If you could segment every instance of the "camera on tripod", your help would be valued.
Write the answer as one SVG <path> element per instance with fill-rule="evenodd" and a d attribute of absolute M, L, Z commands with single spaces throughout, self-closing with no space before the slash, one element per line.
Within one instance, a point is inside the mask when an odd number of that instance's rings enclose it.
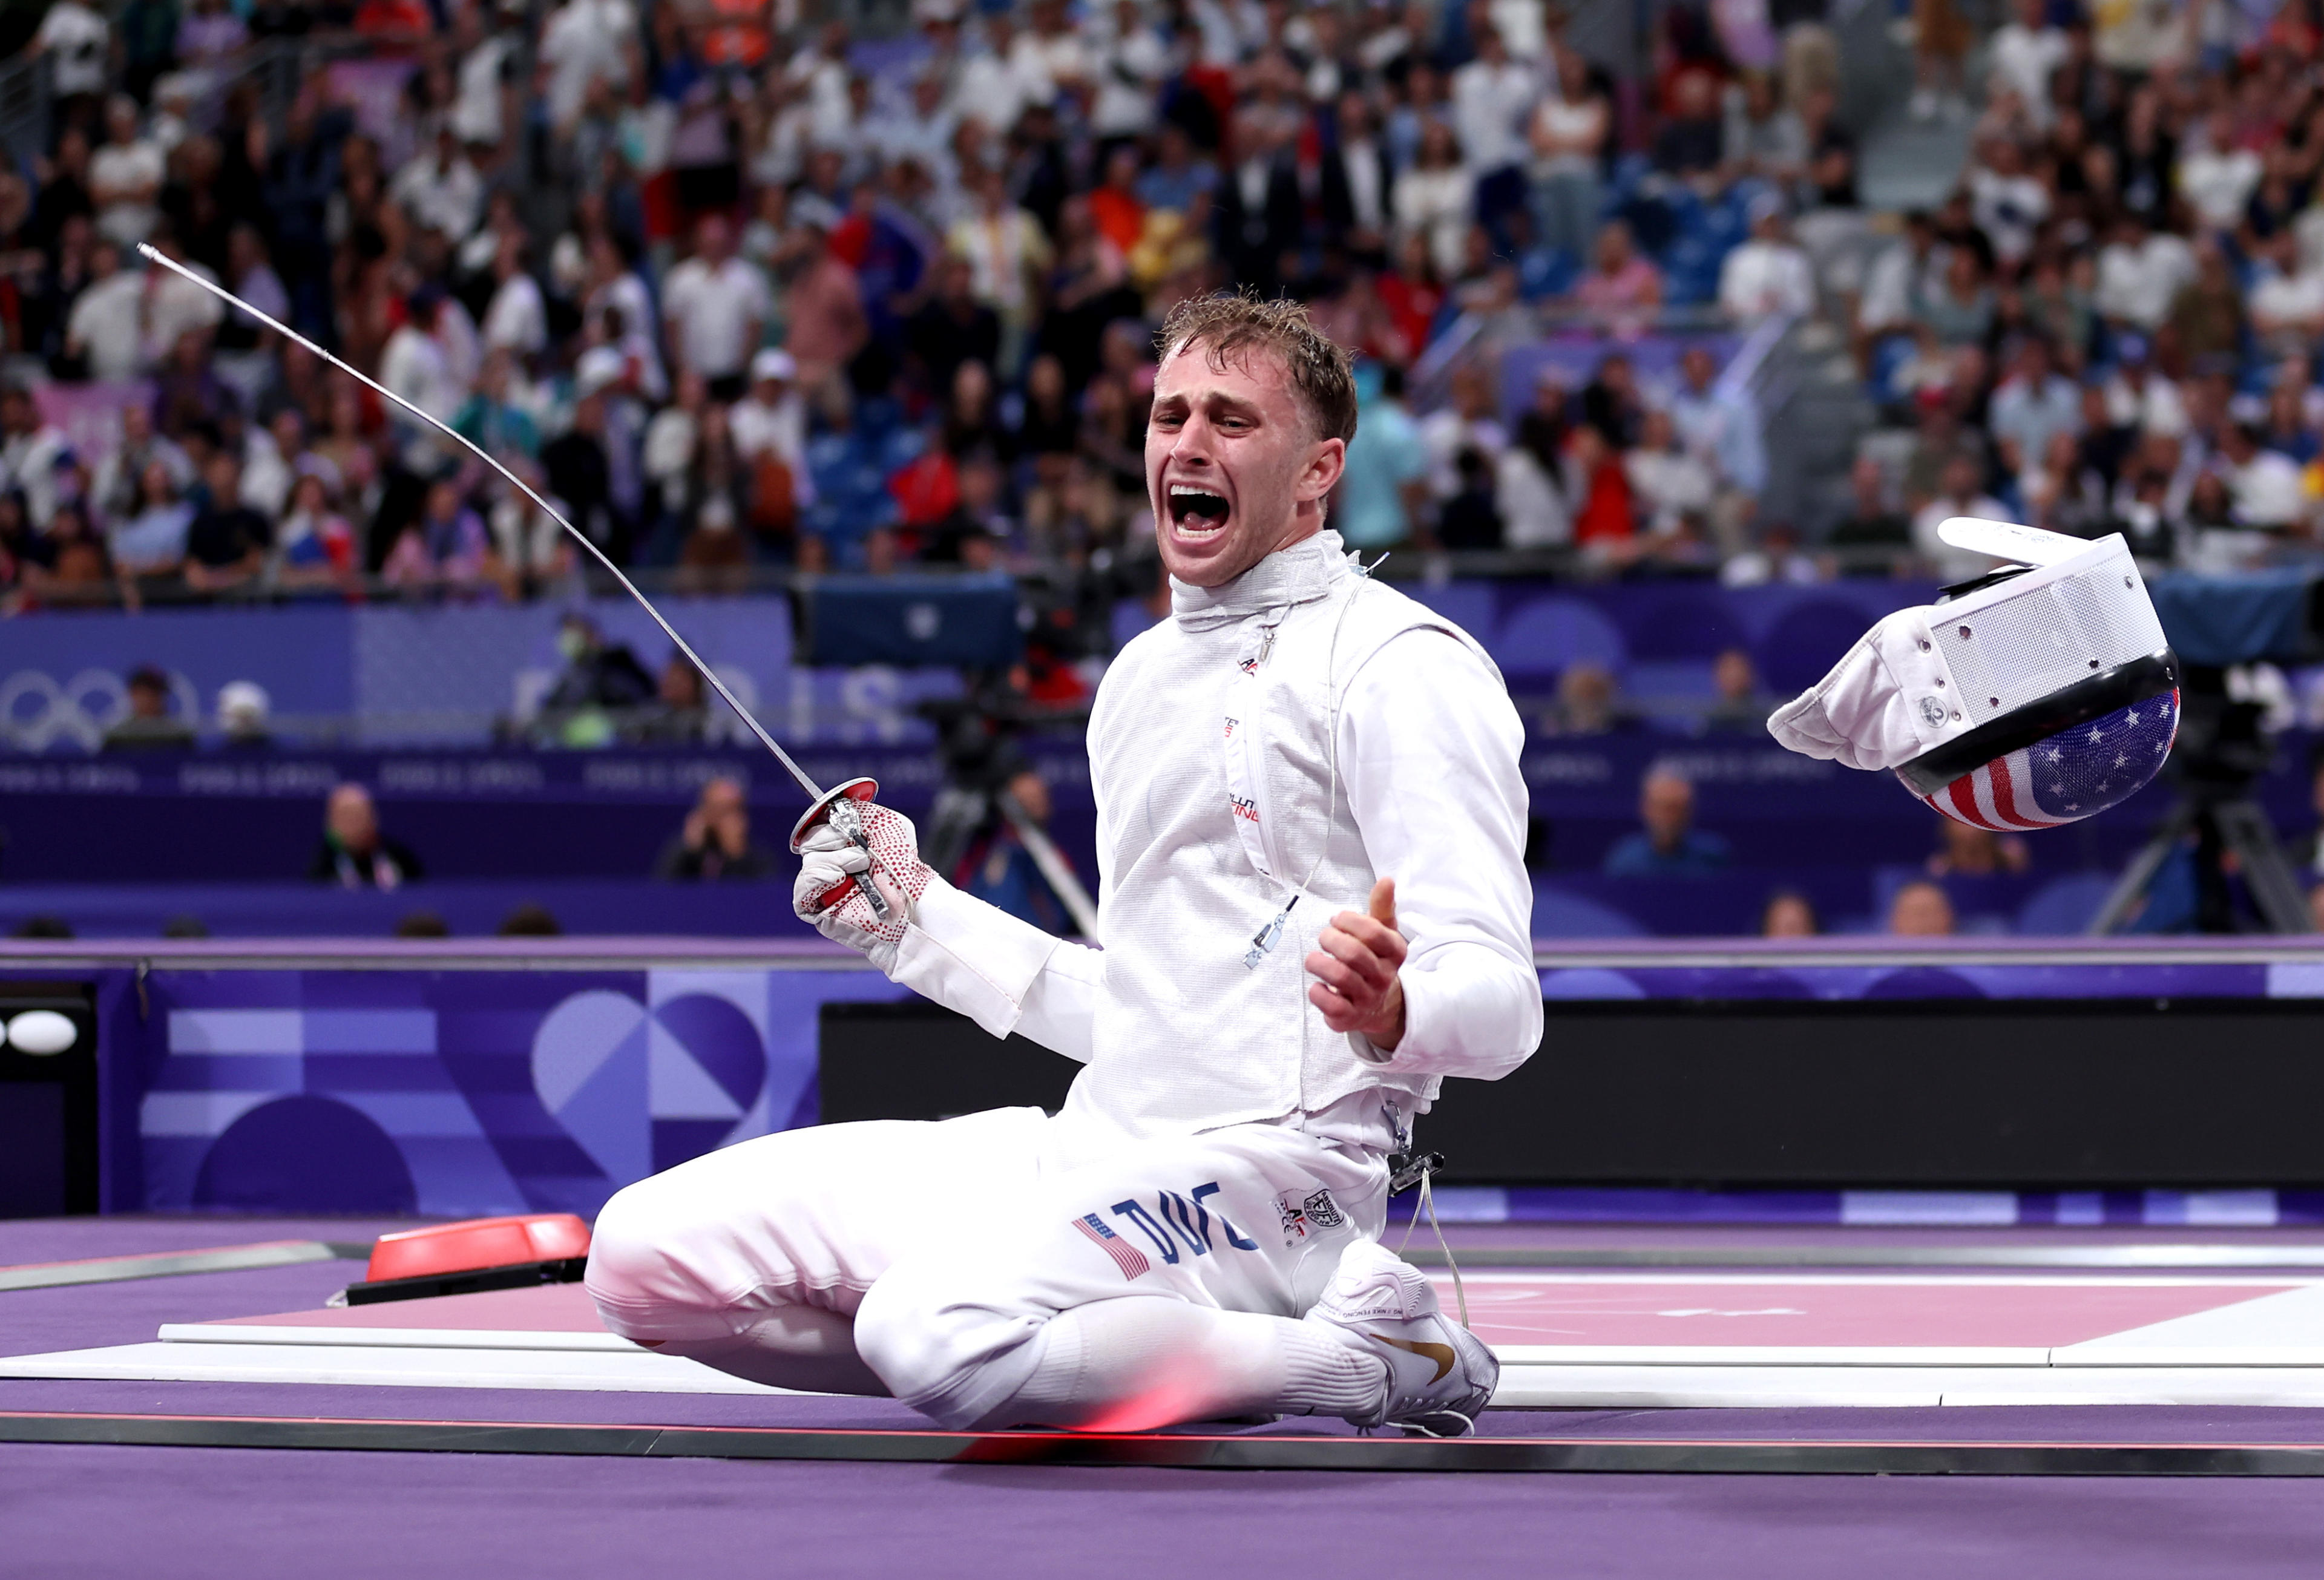
<path fill-rule="evenodd" d="M 2200 932 L 2306 932 L 2313 928 L 2305 895 L 2252 785 L 2275 765 L 2276 747 L 2268 721 L 2271 702 L 2252 681 L 2254 666 L 2311 661 L 2324 653 L 2324 580 L 2307 573 L 2267 572 L 2228 577 L 2167 576 L 2150 584 L 2156 612 L 2181 664 L 2179 732 L 2165 772 L 2177 789 L 2172 808 L 2117 881 L 2089 928 L 2094 935 L 2115 932 L 2135 916 L 2165 864 L 2192 845 L 2194 902 L 2190 923 Z M 2227 859 L 2230 854 L 2251 914 L 2239 907 Z"/>

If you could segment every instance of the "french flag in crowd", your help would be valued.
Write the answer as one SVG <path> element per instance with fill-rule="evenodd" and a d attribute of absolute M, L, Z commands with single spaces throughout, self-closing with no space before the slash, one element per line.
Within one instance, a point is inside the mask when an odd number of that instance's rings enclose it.
<path fill-rule="evenodd" d="M 2179 718 L 2179 693 L 2173 689 L 1999 757 L 1922 798 L 1942 814 L 1975 827 L 2003 831 L 2035 830 L 2079 821 L 2126 800 L 2152 779 L 2170 752 Z"/>
<path fill-rule="evenodd" d="M 1073 1226 L 1109 1255 L 1122 1272 L 1126 1280 L 1133 1281 L 1149 1271 L 1151 1263 L 1143 1254 L 1127 1243 L 1093 1213 L 1073 1220 Z"/>

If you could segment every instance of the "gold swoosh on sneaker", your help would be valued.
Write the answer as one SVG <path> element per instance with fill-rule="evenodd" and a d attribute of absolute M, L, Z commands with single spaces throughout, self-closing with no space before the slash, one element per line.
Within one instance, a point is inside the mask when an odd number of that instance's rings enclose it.
<path fill-rule="evenodd" d="M 1452 1346 L 1421 1341 L 1408 1341 L 1375 1334 L 1370 1335 L 1380 1342 L 1434 1361 L 1438 1368 L 1430 1382 L 1439 1381 L 1450 1373 L 1458 1359 L 1456 1351 Z"/>

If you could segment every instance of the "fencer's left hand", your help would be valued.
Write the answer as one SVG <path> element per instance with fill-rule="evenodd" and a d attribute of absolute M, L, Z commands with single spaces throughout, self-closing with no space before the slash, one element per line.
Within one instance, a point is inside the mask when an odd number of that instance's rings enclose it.
<path fill-rule="evenodd" d="M 1392 1051 L 1405 1032 L 1405 1000 L 1398 973 L 1408 954 L 1406 941 L 1397 929 L 1394 879 L 1379 878 L 1370 896 L 1366 914 L 1342 910 L 1323 929 L 1305 967 L 1315 979 L 1307 991 L 1310 1001 L 1323 1013 L 1327 1026 L 1335 1033 L 1360 1033 L 1379 1051 Z"/>

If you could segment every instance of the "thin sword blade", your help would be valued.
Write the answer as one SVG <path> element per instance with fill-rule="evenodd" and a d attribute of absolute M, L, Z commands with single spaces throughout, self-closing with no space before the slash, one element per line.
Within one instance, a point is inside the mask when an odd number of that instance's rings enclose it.
<path fill-rule="evenodd" d="M 143 242 L 136 248 L 142 256 L 178 275 L 288 338 L 451 438 L 489 465 L 566 531 L 633 598 L 812 801 L 821 801 L 825 792 L 809 777 L 652 603 L 587 536 L 562 517 L 519 477 L 465 436 L 285 325 Z"/>

